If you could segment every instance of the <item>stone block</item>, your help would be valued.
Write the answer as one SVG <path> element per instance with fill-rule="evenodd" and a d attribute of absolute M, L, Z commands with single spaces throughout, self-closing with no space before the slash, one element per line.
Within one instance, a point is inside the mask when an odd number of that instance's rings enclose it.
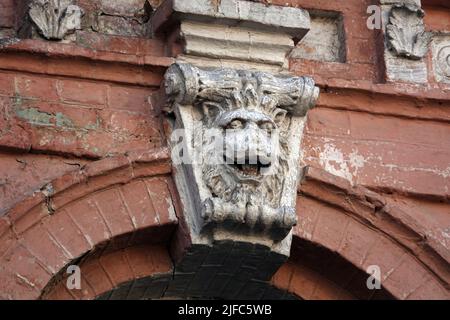
<path fill-rule="evenodd" d="M 424 83 L 428 82 L 428 72 L 426 63 L 423 57 L 428 47 L 428 43 L 431 37 L 430 33 L 424 32 L 423 17 L 423 12 L 420 8 L 420 2 L 412 1 L 402 1 L 394 3 L 387 2 L 381 6 L 382 10 L 382 26 L 385 37 L 385 44 L 384 57 L 386 69 L 386 80 L 390 82 L 401 81 L 401 82 Z"/>
<path fill-rule="evenodd" d="M 204 293 L 208 288 L 209 284 L 214 280 L 215 276 L 219 269 L 219 268 L 214 266 L 210 267 L 211 266 L 206 266 L 198 269 L 189 286 L 186 291 L 187 295 L 193 297 L 205 297 Z"/>
<path fill-rule="evenodd" d="M 265 293 L 268 289 L 267 283 L 262 281 L 252 280 L 247 283 L 244 290 L 242 290 L 240 296 L 239 294 L 239 299 L 247 300 L 248 299 L 261 299 Z"/>
<path fill-rule="evenodd" d="M 309 78 L 275 75 L 245 70 L 239 71 L 228 69 L 203 70 L 190 65 L 178 63 L 172 66 L 166 74 L 166 90 L 177 118 L 178 133 L 183 133 L 186 145 L 174 142 L 174 149 L 184 148 L 182 158 L 173 157 L 174 163 L 180 167 L 180 174 L 176 176 L 177 183 L 186 212 L 185 216 L 191 232 L 192 244 L 209 245 L 218 241 L 229 240 L 241 243 L 258 244 L 268 247 L 282 255 L 288 255 L 291 238 L 289 232 L 296 219 L 294 207 L 296 188 L 300 172 L 296 165 L 305 114 L 314 104 L 318 94 L 318 89 Z M 244 119 L 249 123 L 262 121 L 252 117 L 262 117 L 272 124 L 273 131 L 279 129 L 280 136 L 284 137 L 289 148 L 272 150 L 274 157 L 270 161 L 274 166 L 265 174 L 257 164 L 243 169 L 254 169 L 250 179 L 241 175 L 239 168 L 231 169 L 223 160 L 223 148 L 233 149 L 231 140 L 224 141 L 224 145 L 215 149 L 215 145 L 210 144 L 208 134 L 216 134 L 218 138 L 223 137 L 225 125 L 216 124 L 210 129 L 208 123 L 227 117 L 230 121 L 235 118 Z M 251 102 L 247 96 L 250 90 L 254 91 L 260 101 L 273 99 L 273 104 Z M 209 104 L 204 104 L 203 110 L 197 107 L 196 100 L 200 102 L 211 101 L 218 109 L 218 113 L 214 113 L 214 107 L 209 111 Z M 279 148 L 276 141 L 264 140 L 265 148 Z M 275 165 L 276 161 L 275 157 L 282 157 L 285 152 L 286 165 Z M 259 200 L 254 200 L 251 206 L 246 199 L 251 194 L 259 194 Z M 236 106 L 229 102 L 235 94 L 242 95 Z M 235 132 L 238 136 L 248 134 L 244 126 Z M 226 188 L 235 193 L 235 200 L 227 198 Z M 261 158 L 268 154 L 257 150 L 256 157 Z M 247 148 L 255 148 L 247 143 L 240 146 L 243 150 Z M 246 248 L 241 244 L 243 251 L 251 252 L 253 247 Z M 283 114 L 280 118 L 273 119 L 274 114 Z M 231 160 L 236 162 L 241 161 L 234 156 Z M 231 252 L 241 249 L 235 246 Z M 262 129 L 256 129 L 255 135 Z M 268 137 L 264 130 L 264 137 Z"/>
<path fill-rule="evenodd" d="M 345 37 L 343 28 L 342 17 L 338 14 L 332 14 L 321 11 L 321 12 L 310 13 L 311 15 L 311 29 L 307 34 L 297 45 L 290 55 L 293 58 L 299 58 L 311 60 L 331 62 L 345 62 Z"/>
<path fill-rule="evenodd" d="M 69 34 L 81 29 L 81 19 L 84 14 L 83 10 L 72 2 L 71 0 L 55 1 L 38 1 L 34 0 L 30 2 L 29 16 L 34 25 L 36 31 L 39 35 L 48 40 L 62 40 Z"/>
<path fill-rule="evenodd" d="M 155 279 L 151 282 L 150 286 L 148 286 L 142 298 L 143 299 L 158 299 L 162 297 L 166 290 L 168 286 L 170 278 L 161 277 L 163 278 Z"/>
<path fill-rule="evenodd" d="M 262 3 L 238 0 L 224 0 L 220 1 L 200 0 L 195 1 L 185 0 L 175 0 L 171 1 L 167 1 L 167 6 L 163 3 L 157 10 L 154 16 L 153 30 L 157 32 L 166 21 L 167 16 L 172 15 L 173 18 L 185 20 L 194 20 L 217 23 L 222 23 L 244 27 L 249 27 L 258 30 L 267 30 L 272 31 L 276 30 L 290 35 L 298 41 L 306 34 L 310 27 L 310 22 L 309 13 L 305 10 L 298 8 L 277 6 L 275 5 L 267 6 Z"/>
<path fill-rule="evenodd" d="M 287 57 L 297 42 L 303 38 L 310 28 L 310 17 L 308 11 L 302 9 L 272 5 L 268 6 L 261 3 L 237 0 L 227 0 L 217 1 L 201 0 L 197 1 L 173 0 L 162 4 L 153 14 L 150 22 L 153 34 L 173 32 L 174 40 L 172 51 L 181 60 L 204 67 L 216 67 L 249 68 L 267 71 L 275 71 L 286 70 L 288 65 Z"/>
<path fill-rule="evenodd" d="M 186 291 L 195 275 L 195 273 L 179 273 L 179 272 L 174 275 L 174 277 L 169 283 L 165 292 L 164 296 L 167 297 L 186 297 Z"/>
<path fill-rule="evenodd" d="M 384 4 L 388 5 L 399 4 L 405 3 L 406 4 L 414 4 L 420 6 L 421 6 L 421 0 L 380 0 L 380 4 Z"/>
<path fill-rule="evenodd" d="M 275 33 L 273 32 L 264 32 L 252 29 L 232 26 L 201 23 L 188 21 L 181 22 L 181 34 L 186 43 L 184 51 L 187 55 L 207 57 L 211 58 L 245 60 L 281 66 L 286 63 L 286 54 L 295 46 L 289 35 Z"/>
<path fill-rule="evenodd" d="M 109 300 L 126 300 L 132 286 L 133 282 L 129 282 L 127 283 L 119 286 L 119 287 L 112 291 L 111 295 L 109 296 Z"/>
<path fill-rule="evenodd" d="M 446 83 L 450 83 L 450 33 L 446 33 L 442 34 L 436 34 L 433 39 L 432 46 L 432 52 L 433 70 L 436 81 Z"/>
<path fill-rule="evenodd" d="M 208 286 L 207 290 L 204 293 L 204 297 L 208 297 L 215 298 L 220 297 L 220 294 L 223 290 L 231 277 L 231 274 L 217 273 L 214 278 Z"/>

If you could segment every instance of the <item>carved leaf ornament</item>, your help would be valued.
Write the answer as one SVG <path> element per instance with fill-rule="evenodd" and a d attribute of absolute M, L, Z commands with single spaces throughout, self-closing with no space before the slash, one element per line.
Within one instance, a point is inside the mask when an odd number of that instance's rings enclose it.
<path fill-rule="evenodd" d="M 392 7 L 389 18 L 389 22 L 386 27 L 389 47 L 397 56 L 405 57 L 414 60 L 420 60 L 426 53 L 433 34 L 427 31 L 426 33 L 423 21 L 424 11 L 416 5 L 410 4 L 397 4 Z"/>
<path fill-rule="evenodd" d="M 81 29 L 81 18 L 83 15 L 82 9 L 76 5 L 72 5 L 72 0 L 35 0 L 30 3 L 29 15 L 32 21 L 35 25 L 40 35 L 49 40 L 61 40 L 68 34 L 73 32 L 76 30 Z"/>
<path fill-rule="evenodd" d="M 438 70 L 440 74 L 450 80 L 450 45 L 446 45 L 440 49 L 437 55 L 437 63 L 439 70 Z"/>

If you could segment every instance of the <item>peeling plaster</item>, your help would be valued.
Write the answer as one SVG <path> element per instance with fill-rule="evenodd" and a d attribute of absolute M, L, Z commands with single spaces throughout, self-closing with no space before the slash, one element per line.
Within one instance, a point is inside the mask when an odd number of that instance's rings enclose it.
<path fill-rule="evenodd" d="M 436 230 L 428 232 L 426 235 L 428 238 L 433 239 L 443 246 L 446 249 L 450 249 L 450 226 L 445 229 Z"/>
<path fill-rule="evenodd" d="M 313 147 L 306 152 L 303 149 L 302 158 L 302 165 L 306 165 L 310 162 L 318 162 L 321 168 L 334 175 L 341 177 L 345 179 L 354 185 L 360 183 L 365 180 L 367 174 L 367 170 L 362 170 L 363 168 L 367 169 L 367 166 L 372 167 L 377 167 L 377 175 L 373 178 L 375 184 L 379 184 L 395 186 L 404 190 L 414 190 L 415 187 L 407 187 L 403 179 L 396 179 L 400 173 L 424 173 L 433 175 L 447 180 L 450 176 L 450 167 L 441 168 L 435 167 L 426 167 L 418 162 L 417 166 L 407 165 L 401 165 L 394 163 L 386 163 L 384 158 L 377 154 L 371 153 L 362 155 L 357 148 L 351 149 L 351 153 L 347 148 L 342 149 L 331 139 L 322 137 L 323 145 Z M 448 183 L 444 182 L 442 188 L 444 192 L 448 193 L 449 187 Z M 388 152 L 389 157 L 395 158 L 391 151 Z M 387 169 L 385 171 L 379 169 L 381 168 Z"/>
<path fill-rule="evenodd" d="M 323 150 L 319 154 L 319 162 L 324 169 L 328 172 L 340 177 L 344 178 L 353 184 L 355 183 L 355 179 L 357 176 L 359 169 L 364 167 L 364 163 L 366 162 L 365 158 L 356 151 L 358 150 L 353 150 L 348 156 L 348 160 L 345 159 L 345 155 L 341 150 L 331 143 L 326 143 Z"/>
<path fill-rule="evenodd" d="M 393 164 L 387 164 L 383 166 L 389 168 L 389 170 L 395 169 L 401 171 L 414 172 L 412 171 L 421 172 L 430 173 L 446 178 L 450 177 L 450 167 L 448 167 L 444 170 L 430 168 L 410 167 L 400 166 Z"/>

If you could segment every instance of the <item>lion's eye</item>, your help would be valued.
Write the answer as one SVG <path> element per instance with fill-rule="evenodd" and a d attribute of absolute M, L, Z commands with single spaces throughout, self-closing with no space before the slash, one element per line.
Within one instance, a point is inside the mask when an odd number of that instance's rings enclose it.
<path fill-rule="evenodd" d="M 228 124 L 227 129 L 240 129 L 244 127 L 244 125 L 243 121 L 239 120 L 240 119 L 236 119 L 232 121 Z"/>
<path fill-rule="evenodd" d="M 260 124 L 259 125 L 260 129 L 264 130 L 270 133 L 274 129 L 274 125 L 272 123 L 268 122 L 264 122 Z"/>

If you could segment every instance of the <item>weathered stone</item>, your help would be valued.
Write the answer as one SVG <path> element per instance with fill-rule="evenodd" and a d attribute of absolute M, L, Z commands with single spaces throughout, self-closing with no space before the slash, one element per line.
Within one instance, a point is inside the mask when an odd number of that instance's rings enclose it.
<path fill-rule="evenodd" d="M 128 282 L 123 285 L 121 285 L 113 291 L 112 292 L 108 299 L 111 300 L 126 300 L 132 286 L 132 282 Z"/>
<path fill-rule="evenodd" d="M 418 83 L 426 83 L 428 79 L 428 75 L 427 66 L 424 60 L 418 57 L 426 53 L 430 36 L 428 33 L 423 33 L 423 17 L 421 9 L 414 3 L 406 1 L 395 4 L 382 4 L 382 13 L 383 31 L 385 35 L 385 44 L 384 57 L 386 69 L 386 80 L 391 81 L 400 81 Z M 416 40 L 415 34 L 419 35 L 420 40 Z"/>
<path fill-rule="evenodd" d="M 300 41 L 289 57 L 296 58 L 300 58 L 312 60 L 332 62 L 345 62 L 345 38 L 343 29 L 342 16 L 335 14 L 330 14 L 323 12 L 319 12 L 315 13 L 311 13 L 311 29 L 305 37 Z"/>
<path fill-rule="evenodd" d="M 286 63 L 286 53 L 290 51 L 294 46 L 292 41 L 289 35 L 281 34 L 270 32 L 262 32 L 257 30 L 224 25 L 209 24 L 187 21 L 181 22 L 181 34 L 185 42 L 185 53 L 189 55 L 213 58 L 222 58 L 229 59 L 244 60 L 281 66 Z"/>
<path fill-rule="evenodd" d="M 109 15 L 122 16 L 133 17 L 138 18 L 145 15 L 145 7 L 149 0 L 100 0 L 99 7 L 102 13 Z"/>
<path fill-rule="evenodd" d="M 297 166 L 299 151 L 295 146 L 300 142 L 303 117 L 314 104 L 318 96 L 318 90 L 311 79 L 303 77 L 276 76 L 265 73 L 222 69 L 206 71 L 186 64 L 175 64 L 170 67 L 166 74 L 166 90 L 178 119 L 185 140 L 182 145 L 174 141 L 173 161 L 185 170 L 191 199 L 187 200 L 194 204 L 195 209 L 187 214 L 192 220 L 195 232 L 203 232 L 207 229 L 224 229 L 239 236 L 246 230 L 249 235 L 266 238 L 276 242 L 283 240 L 296 222 L 295 207 L 296 184 L 299 174 Z M 177 154 L 179 148 L 190 157 L 179 158 Z"/>
<path fill-rule="evenodd" d="M 276 271 L 286 260 L 286 256 L 272 252 L 270 247 L 245 242 L 225 240 L 215 242 L 209 246 L 194 244 L 183 259 L 179 263 L 173 277 L 165 294 L 166 297 L 191 297 L 216 298 L 259 299 L 269 287 L 269 280 Z M 210 252 L 207 258 L 198 256 L 198 252 Z M 210 256 L 215 256 L 215 263 L 211 264 Z M 187 272 L 180 270 L 192 270 Z M 217 259 L 221 255 L 221 260 Z"/>
<path fill-rule="evenodd" d="M 86 27 L 83 33 L 92 40 L 69 45 L 39 40 L 26 40 L 2 49 L 0 84 L 0 136 L 2 152 L 0 162 L 0 213 L 1 263 L 0 299 L 38 298 L 45 284 L 52 298 L 93 298 L 107 290 L 119 290 L 106 296 L 117 297 L 123 288 L 121 281 L 134 281 L 125 298 L 160 298 L 166 290 L 169 281 L 140 281 L 138 277 L 164 273 L 171 279 L 176 276 L 165 248 L 179 246 L 188 251 L 192 240 L 184 235 L 183 206 L 154 186 L 161 183 L 178 195 L 178 190 L 172 186 L 172 165 L 159 147 L 166 139 L 158 130 L 169 132 L 172 116 L 161 116 L 158 90 L 169 59 L 165 58 L 178 34 L 169 26 L 166 35 L 156 39 L 111 37 Z M 378 41 L 378 31 L 367 29 L 365 24 L 368 1 L 345 1 L 302 1 L 312 7 L 341 13 L 345 21 L 347 63 L 328 63 L 291 59 L 291 73 L 312 75 L 326 89 L 318 108 L 309 113 L 301 148 L 304 162 L 332 173 L 326 180 L 322 173 L 306 175 L 309 181 L 298 189 L 297 213 L 300 225 L 293 230 L 292 258 L 275 274 L 270 284 L 306 299 L 373 298 L 448 299 L 450 249 L 448 203 L 450 198 L 449 85 L 438 80 L 445 68 L 440 67 L 443 41 L 450 29 L 447 9 L 449 1 L 426 0 L 427 29 L 435 31 L 431 55 L 420 62 L 389 54 L 396 68 L 389 64 L 390 79 L 399 74 L 406 79 L 411 68 L 425 78 L 424 60 L 437 75 L 428 74 L 429 82 L 422 85 L 395 82 L 383 83 L 379 73 L 384 67 L 377 54 L 385 48 Z M 264 281 L 248 280 L 250 269 L 258 272 L 277 268 L 272 257 L 262 250 L 255 253 L 246 246 L 230 259 L 231 247 L 192 257 L 199 260 L 188 289 L 194 296 L 219 297 L 230 279 L 242 281 L 241 297 L 258 298 Z M 66 256 L 83 257 L 82 261 L 83 291 L 68 291 L 62 278 L 49 275 L 67 264 Z M 133 251 L 126 250 L 94 268 L 84 269 L 84 262 L 100 254 L 108 240 L 107 251 L 131 244 Z M 380 266 L 383 281 L 382 290 L 367 290 L 365 269 L 372 264 Z M 8 19 L 11 27 L 18 0 L 0 1 L 0 20 Z M 142 255 L 135 255 L 133 245 L 142 242 L 162 242 L 160 249 L 144 248 Z M 215 266 L 220 270 L 225 263 L 232 263 L 234 274 L 220 273 L 202 278 L 202 272 L 214 273 Z M 77 4 L 90 14 L 99 0 L 77 0 Z M 243 71 L 253 67 L 248 60 L 235 60 Z M 276 298 L 281 294 L 272 288 L 264 293 L 263 298 Z M 245 229 L 237 226 L 227 234 L 246 234 Z M 143 166 L 142 157 L 156 161 L 155 166 Z M 26 233 L 32 224 L 38 230 L 31 239 Z M 301 1 L 293 0 L 278 3 L 295 7 Z M 61 208 L 60 212 L 47 215 L 49 208 Z M 361 191 L 360 184 L 378 192 Z M 175 229 L 174 206 L 180 227 Z M 124 205 L 105 205 L 121 199 Z M 53 193 L 40 188 L 53 185 Z M 139 161 L 130 167 L 127 158 Z M 45 219 L 40 222 L 41 202 Z M 115 12 L 107 10 L 104 19 Z M 177 263 L 181 253 L 172 256 Z M 209 247 L 220 247 L 215 241 Z M 109 4 L 126 2 L 111 0 Z M 340 182 L 335 175 L 345 177 Z M 116 153 L 129 155 L 113 157 Z M 140 178 L 155 175 L 159 178 Z"/>
<path fill-rule="evenodd" d="M 146 290 L 142 298 L 140 299 L 159 299 L 165 292 L 166 291 L 169 284 L 170 278 L 168 277 L 161 277 L 153 280 L 149 286 L 147 286 Z"/>
<path fill-rule="evenodd" d="M 81 8 L 76 5 L 73 5 L 73 0 L 33 0 L 30 5 L 29 15 L 36 28 L 40 35 L 49 40 L 62 40 L 67 35 L 77 30 L 81 29 L 81 18 L 84 14 Z"/>
<path fill-rule="evenodd" d="M 415 60 L 420 60 L 426 53 L 433 33 L 425 32 L 425 27 L 422 19 L 425 13 L 419 6 L 412 4 L 394 4 L 390 11 L 389 22 L 386 27 L 387 33 L 387 40 L 388 48 L 394 52 L 397 56 L 404 57 Z"/>
<path fill-rule="evenodd" d="M 318 89 L 310 78 L 274 75 L 262 72 L 227 69 L 213 69 L 203 70 L 187 64 L 178 63 L 171 66 L 165 75 L 165 86 L 170 106 L 177 119 L 176 129 L 181 129 L 183 143 L 179 144 L 178 133 L 174 134 L 172 158 L 177 168 L 175 176 L 191 241 L 190 248 L 178 262 L 174 277 L 165 296 L 234 298 L 241 297 L 261 297 L 264 293 L 264 285 L 289 256 L 292 235 L 291 228 L 296 222 L 295 206 L 297 183 L 300 176 L 299 160 L 301 136 L 306 113 L 314 104 L 318 95 Z M 249 292 L 244 289 L 258 281 Z M 224 141 L 217 149 L 214 141 Z M 179 146 L 186 157 L 179 157 Z M 236 152 L 228 152 L 234 148 Z"/>
<path fill-rule="evenodd" d="M 399 59 L 395 56 L 390 52 L 385 52 L 385 60 L 386 66 L 387 80 L 392 81 L 401 81 L 419 83 L 426 83 L 428 75 L 426 62 L 422 61 L 419 61 L 403 59 Z"/>
<path fill-rule="evenodd" d="M 112 35 L 129 36 L 144 36 L 147 34 L 147 30 L 146 25 L 139 22 L 135 20 L 124 17 L 118 16 L 113 16 L 101 15 L 96 17 L 95 24 L 95 30 L 104 34 Z"/>
<path fill-rule="evenodd" d="M 15 30 L 11 28 L 1 28 L 0 26 L 0 40 L 4 42 L 5 42 L 6 39 L 14 38 L 14 37 L 16 34 Z"/>
<path fill-rule="evenodd" d="M 165 292 L 165 296 L 168 297 L 184 297 L 188 295 L 186 291 L 195 275 L 194 273 L 176 273 L 174 277 L 169 283 L 166 291 Z"/>
<path fill-rule="evenodd" d="M 101 0 L 98 5 L 98 9 L 89 13 L 89 21 L 86 27 L 91 28 L 98 32 L 111 35 L 115 35 L 141 37 L 146 37 L 150 31 L 148 22 L 153 9 L 149 1 L 147 0 L 117 0 L 113 1 Z"/>
<path fill-rule="evenodd" d="M 0 31 L 0 48 L 4 48 L 15 44 L 21 41 L 20 39 L 13 36 L 11 35 L 14 33 L 8 33 L 2 34 L 1 29 Z"/>
<path fill-rule="evenodd" d="M 246 60 L 242 60 L 221 58 L 214 58 L 202 57 L 191 55 L 181 54 L 177 56 L 177 61 L 185 63 L 190 64 L 203 68 L 221 68 L 242 69 L 257 70 L 265 72 L 276 73 L 287 73 L 288 61 L 282 66 L 274 64 L 270 64 Z"/>
<path fill-rule="evenodd" d="M 380 0 L 380 4 L 392 4 L 390 5 L 397 4 L 411 4 L 419 6 L 421 6 L 421 0 Z"/>
<path fill-rule="evenodd" d="M 206 266 L 200 268 L 195 275 L 187 289 L 190 296 L 198 297 L 202 297 L 210 284 L 214 278 L 218 270 L 216 266 Z"/>
<path fill-rule="evenodd" d="M 164 3 L 158 10 L 162 11 L 172 10 L 172 17 L 181 20 L 197 20 L 207 22 L 222 23 L 254 28 L 258 30 L 267 30 L 271 31 L 276 30 L 289 34 L 298 41 L 308 32 L 310 25 L 309 13 L 305 10 L 297 8 L 277 6 L 273 5 L 267 6 L 262 3 L 238 0 L 223 0 L 219 1 L 201 0 L 194 1 L 186 0 L 174 0 L 168 4 L 172 6 L 170 9 L 164 8 Z M 159 21 L 155 19 L 154 31 L 157 32 L 159 28 L 165 21 Z"/>
<path fill-rule="evenodd" d="M 164 3 L 153 13 L 151 20 L 153 33 L 157 34 L 163 29 L 166 33 L 168 28 L 174 31 L 173 38 L 179 45 L 174 53 L 180 60 L 203 67 L 227 67 L 239 69 L 255 69 L 264 71 L 279 72 L 287 69 L 288 65 L 287 57 L 298 41 L 303 38 L 310 28 L 310 19 L 308 11 L 297 8 L 277 6 L 273 5 L 267 6 L 261 3 L 237 0 L 226 0 L 215 2 L 204 0 L 196 1 L 176 0 Z"/>

